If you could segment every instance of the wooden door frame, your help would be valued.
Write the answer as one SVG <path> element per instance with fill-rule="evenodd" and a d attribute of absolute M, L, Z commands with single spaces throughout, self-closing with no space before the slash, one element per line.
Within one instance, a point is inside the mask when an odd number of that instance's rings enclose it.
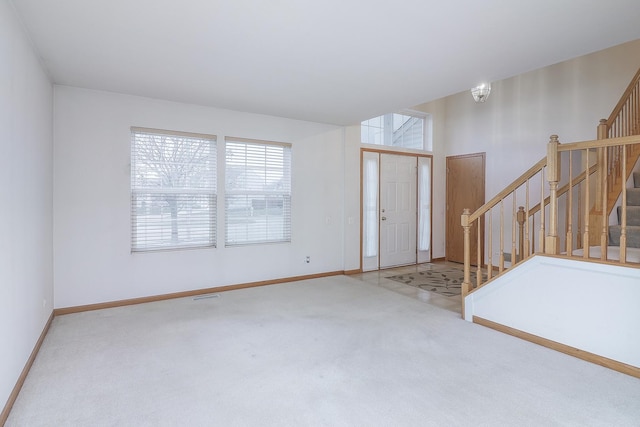
<path fill-rule="evenodd" d="M 445 242 L 446 242 L 449 235 L 448 225 L 449 205 L 449 163 L 450 159 L 460 159 L 474 157 L 481 157 L 482 159 L 483 178 L 481 183 L 482 189 L 483 199 L 486 199 L 486 152 L 479 152 L 475 153 L 471 153 L 460 155 L 446 156 L 445 183 Z M 481 242 L 480 246 L 481 254 L 481 260 L 484 261 L 484 218 L 480 218 L 480 238 Z M 445 244 L 445 260 L 449 262 L 449 255 L 447 252 L 447 245 Z"/>
<path fill-rule="evenodd" d="M 368 148 L 361 147 L 360 152 L 360 238 L 359 271 L 363 272 L 363 234 L 364 230 L 363 217 L 364 212 L 363 209 L 364 171 L 363 152 L 372 152 L 380 154 L 389 154 L 416 157 L 416 165 L 418 157 L 429 158 L 431 161 L 430 176 L 430 212 L 429 219 L 431 227 L 430 238 L 430 250 L 432 255 L 433 249 L 433 173 L 434 167 L 433 154 L 405 152 L 401 152 L 392 150 Z M 380 221 L 378 221 L 378 269 L 373 271 L 380 271 Z M 418 185 L 416 185 L 415 194 L 417 202 L 419 195 Z M 418 231 L 418 215 L 416 215 L 416 238 Z M 417 254 L 418 244 L 416 239 L 416 266 L 418 262 Z M 380 198 L 380 187 L 378 184 L 378 201 Z M 380 172 L 378 175 L 378 182 L 380 182 Z M 379 160 L 378 166 L 381 165 Z"/>

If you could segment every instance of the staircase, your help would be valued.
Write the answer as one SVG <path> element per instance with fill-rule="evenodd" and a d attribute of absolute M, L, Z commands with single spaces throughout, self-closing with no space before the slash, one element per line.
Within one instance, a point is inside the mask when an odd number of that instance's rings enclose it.
<path fill-rule="evenodd" d="M 626 207 L 626 243 L 627 247 L 640 248 L 640 172 L 633 172 L 633 182 L 634 186 L 631 188 L 627 188 L 626 195 L 627 200 Z M 609 226 L 609 242 L 610 246 L 620 246 L 620 239 L 622 227 L 623 210 L 623 206 L 617 206 L 617 216 L 618 224 Z"/>
<path fill-rule="evenodd" d="M 597 140 L 560 143 L 558 135 L 552 135 L 547 146 L 547 155 L 473 213 L 466 208 L 460 218 L 464 233 L 464 277 L 462 285 L 462 312 L 465 319 L 640 378 L 640 340 L 636 339 L 640 313 L 637 308 L 640 290 L 640 172 L 632 172 L 640 158 L 640 69 L 608 119 L 602 119 L 597 129 Z M 617 225 L 610 225 L 609 220 L 617 206 Z M 472 261 L 475 265 L 475 280 L 471 281 Z M 478 257 L 471 259 L 472 244 Z M 633 188 L 626 187 L 632 178 Z M 471 239 L 473 229 L 478 238 Z M 487 240 L 480 239 L 483 230 Z"/>

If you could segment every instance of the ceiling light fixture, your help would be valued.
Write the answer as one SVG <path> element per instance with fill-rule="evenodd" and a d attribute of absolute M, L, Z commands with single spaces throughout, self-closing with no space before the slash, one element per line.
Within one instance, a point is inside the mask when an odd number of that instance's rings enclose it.
<path fill-rule="evenodd" d="M 491 85 L 488 83 L 484 83 L 480 85 L 471 89 L 471 92 L 474 99 L 476 103 L 480 103 L 485 102 L 489 95 L 491 90 Z"/>

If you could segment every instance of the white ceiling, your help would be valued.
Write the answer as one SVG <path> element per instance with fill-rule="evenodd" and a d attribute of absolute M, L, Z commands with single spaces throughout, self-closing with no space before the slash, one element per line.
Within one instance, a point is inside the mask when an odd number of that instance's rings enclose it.
<path fill-rule="evenodd" d="M 466 90 L 482 81 L 494 81 L 608 47 L 640 38 L 640 4 L 635 0 L 389 0 L 12 0 L 55 84 L 63 84 L 326 123 L 351 124 L 387 112 L 391 112 Z"/>

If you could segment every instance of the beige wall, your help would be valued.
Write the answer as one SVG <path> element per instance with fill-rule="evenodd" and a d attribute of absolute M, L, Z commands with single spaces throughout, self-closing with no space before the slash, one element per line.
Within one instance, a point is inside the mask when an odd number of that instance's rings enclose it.
<path fill-rule="evenodd" d="M 445 177 L 444 164 L 446 156 L 480 152 L 486 152 L 486 198 L 489 199 L 545 155 L 550 134 L 558 134 L 562 143 L 595 139 L 598 120 L 608 116 L 640 66 L 640 40 L 638 40 L 500 81 L 492 82 L 492 91 L 486 103 L 476 104 L 467 91 L 413 108 L 433 114 L 435 174 L 434 185 L 434 257 L 444 256 L 444 231 Z"/>

